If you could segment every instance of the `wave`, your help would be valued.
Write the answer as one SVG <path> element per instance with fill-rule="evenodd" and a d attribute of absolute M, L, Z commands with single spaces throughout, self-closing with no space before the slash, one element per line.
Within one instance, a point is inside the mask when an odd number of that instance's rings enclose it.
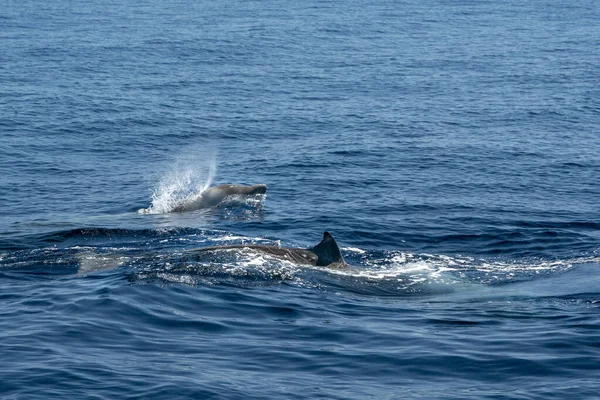
<path fill-rule="evenodd" d="M 187 253 L 186 250 L 199 247 L 242 243 L 276 245 L 281 243 L 267 238 L 245 236 L 224 231 L 193 228 L 161 228 L 134 230 L 128 229 L 91 227 L 55 232 L 38 238 L 47 247 L 0 252 L 0 271 L 25 279 L 52 279 L 68 276 L 112 276 L 135 283 L 179 284 L 196 286 L 207 285 L 232 285 L 239 287 L 274 285 L 290 285 L 312 289 L 379 296 L 413 296 L 434 295 L 438 296 L 469 292 L 489 296 L 491 292 L 487 288 L 519 284 L 534 288 L 537 282 L 552 279 L 563 280 L 562 276 L 583 265 L 599 265 L 600 256 L 596 253 L 559 259 L 536 257 L 515 259 L 498 257 L 480 257 L 391 250 L 377 250 L 355 247 L 341 247 L 344 257 L 351 267 L 343 270 L 326 269 L 304 265 L 296 265 L 259 252 L 239 249 L 214 252 Z M 581 291 L 569 284 L 563 295 L 576 295 Z M 591 282 L 600 270 L 591 268 Z M 585 280 L 578 277 L 579 287 L 584 287 Z M 294 247 L 293 243 L 281 244 Z"/>
<path fill-rule="evenodd" d="M 78 241 L 82 243 L 87 243 L 91 241 L 108 239 L 118 241 L 130 239 L 144 239 L 176 235 L 191 236 L 189 235 L 207 234 L 210 230 L 185 227 L 171 227 L 144 229 L 111 228 L 95 227 L 86 227 L 54 232 L 42 235 L 37 238 L 42 242 L 51 243 L 61 243 L 69 241 Z"/>

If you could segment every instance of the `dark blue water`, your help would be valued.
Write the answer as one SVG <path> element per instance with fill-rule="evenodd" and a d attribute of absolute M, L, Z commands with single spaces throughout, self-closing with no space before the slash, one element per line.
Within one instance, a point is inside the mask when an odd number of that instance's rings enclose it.
<path fill-rule="evenodd" d="M 85 398 L 352 399 L 501 399 L 598 398 L 600 373 L 600 7 L 596 1 L 346 1 L 80 1 L 56 2 L 3 0 L 0 10 L 0 397 L 11 399 Z M 229 252 L 193 257 L 185 250 L 220 244 L 257 243 L 304 247 L 316 244 L 327 229 L 335 236 L 351 269 L 342 271 L 295 265 L 255 253 Z M 230 200 L 213 209 L 175 214 L 163 212 L 171 205 L 211 184 L 268 184 L 267 197 Z"/>

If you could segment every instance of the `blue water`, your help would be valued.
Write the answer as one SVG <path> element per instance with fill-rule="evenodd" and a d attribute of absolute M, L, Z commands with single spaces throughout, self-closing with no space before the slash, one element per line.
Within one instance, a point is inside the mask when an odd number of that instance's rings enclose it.
<path fill-rule="evenodd" d="M 0 9 L 0 397 L 10 399 L 86 398 L 351 399 L 501 399 L 598 398 L 600 375 L 600 11 L 597 1 L 369 1 L 97 1 L 4 0 Z M 295 265 L 255 253 L 231 252 L 192 257 L 185 250 L 220 244 L 256 243 L 308 247 L 318 243 L 326 229 L 335 236 L 351 269 L 338 271 Z M 163 212 L 172 204 L 212 184 L 268 184 L 267 196 L 230 200 L 213 209 L 175 214 Z"/>

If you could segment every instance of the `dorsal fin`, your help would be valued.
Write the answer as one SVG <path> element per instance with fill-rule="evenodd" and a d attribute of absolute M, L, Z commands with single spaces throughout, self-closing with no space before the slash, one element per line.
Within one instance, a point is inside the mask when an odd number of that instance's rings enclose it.
<path fill-rule="evenodd" d="M 314 252 L 318 257 L 316 265 L 319 266 L 327 266 L 331 264 L 340 262 L 345 264 L 343 257 L 339 248 L 335 240 L 332 235 L 328 232 L 324 232 L 323 240 L 318 244 L 309 250 Z"/>

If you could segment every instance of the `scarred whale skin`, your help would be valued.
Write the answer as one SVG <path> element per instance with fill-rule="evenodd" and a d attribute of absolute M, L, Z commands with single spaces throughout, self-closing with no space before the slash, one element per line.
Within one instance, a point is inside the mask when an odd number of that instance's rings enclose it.
<path fill-rule="evenodd" d="M 284 260 L 299 264 L 319 266 L 333 268 L 348 268 L 346 264 L 337 243 L 333 237 L 329 232 L 324 232 L 323 239 L 320 243 L 311 248 L 305 249 L 275 246 L 259 245 L 231 245 L 207 247 L 190 250 L 187 252 L 199 252 L 214 251 L 232 249 L 249 249 L 261 252 L 275 257 Z"/>

